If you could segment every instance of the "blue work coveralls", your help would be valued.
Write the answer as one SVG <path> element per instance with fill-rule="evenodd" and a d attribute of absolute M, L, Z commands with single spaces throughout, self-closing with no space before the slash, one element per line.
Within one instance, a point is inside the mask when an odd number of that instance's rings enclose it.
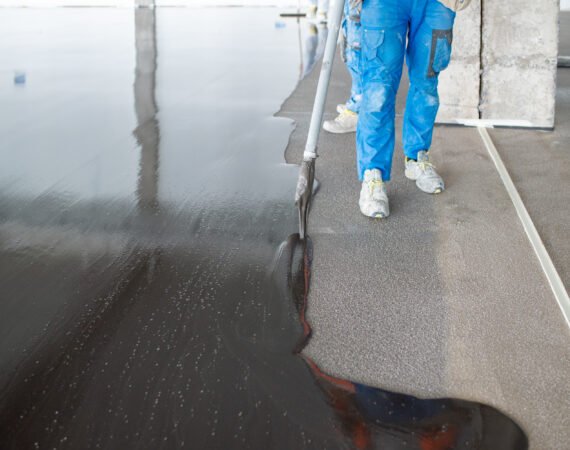
<path fill-rule="evenodd" d="M 359 113 L 360 103 L 362 98 L 361 63 L 361 33 L 360 12 L 359 8 L 355 6 L 351 7 L 349 0 L 345 0 L 344 15 L 342 26 L 345 41 L 344 56 L 345 64 L 351 76 L 352 85 L 351 86 L 351 95 L 346 104 L 347 108 L 353 112 Z"/>
<path fill-rule="evenodd" d="M 363 179 L 364 170 L 381 169 L 383 181 L 389 181 L 395 142 L 395 102 L 405 56 L 409 74 L 410 84 L 404 115 L 403 136 L 404 153 L 408 158 L 416 159 L 418 151 L 430 149 L 434 124 L 439 105 L 438 86 L 438 74 L 448 66 L 451 54 L 452 32 L 455 13 L 436 0 L 364 0 L 361 13 L 361 61 L 363 96 L 360 107 L 357 131 L 357 163 L 359 178 Z"/>

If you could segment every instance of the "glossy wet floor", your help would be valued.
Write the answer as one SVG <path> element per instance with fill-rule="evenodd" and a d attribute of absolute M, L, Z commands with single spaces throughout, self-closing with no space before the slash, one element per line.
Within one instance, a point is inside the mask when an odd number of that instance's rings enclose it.
<path fill-rule="evenodd" d="M 513 421 L 490 407 L 458 400 L 421 400 L 328 376 L 301 352 L 311 333 L 305 317 L 312 255 L 311 243 L 289 234 L 298 227 L 292 200 L 298 168 L 283 164 L 283 154 L 293 122 L 271 116 L 314 62 L 324 29 L 275 26 L 275 10 L 247 9 L 67 10 L 9 10 L 0 16 L 4 64 L 15 76 L 0 87 L 4 99 L 1 119 L 0 272 L 2 282 L 0 368 L 0 448 L 410 448 L 427 449 L 482 448 L 518 449 L 526 447 L 526 436 Z"/>

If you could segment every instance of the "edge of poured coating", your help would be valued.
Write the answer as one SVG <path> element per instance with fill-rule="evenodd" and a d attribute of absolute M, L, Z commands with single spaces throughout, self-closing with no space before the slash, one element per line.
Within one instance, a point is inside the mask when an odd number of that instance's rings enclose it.
<path fill-rule="evenodd" d="M 313 257 L 313 245 L 309 235 L 302 240 L 298 234 L 290 235 L 285 244 L 287 261 L 287 281 L 302 329 L 302 334 L 292 352 L 303 359 L 315 377 L 316 383 L 323 392 L 338 418 L 341 433 L 350 439 L 351 446 L 360 450 L 380 448 L 392 441 L 393 448 L 431 450 L 446 450 L 468 448 L 496 450 L 528 450 L 528 438 L 520 426 L 509 417 L 493 407 L 481 403 L 450 398 L 424 399 L 388 391 L 332 376 L 322 371 L 312 358 L 302 354 L 312 335 L 312 328 L 307 318 L 308 298 Z"/>

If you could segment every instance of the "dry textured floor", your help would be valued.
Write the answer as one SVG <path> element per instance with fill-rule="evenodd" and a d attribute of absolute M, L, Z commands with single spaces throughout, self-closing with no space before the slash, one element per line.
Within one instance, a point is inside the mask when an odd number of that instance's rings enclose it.
<path fill-rule="evenodd" d="M 388 220 L 374 221 L 361 216 L 358 207 L 359 184 L 356 178 L 354 136 L 321 133 L 317 177 L 321 183 L 310 217 L 309 233 L 314 241 L 314 273 L 309 302 L 309 319 L 313 322 L 314 336 L 306 352 L 330 373 L 377 386 L 426 397 L 450 396 L 481 401 L 494 405 L 518 421 L 529 435 L 532 449 L 565 449 L 570 441 L 570 386 L 570 333 L 510 200 L 475 128 L 436 127 L 432 157 L 447 183 L 446 193 L 434 197 L 422 193 L 402 175 L 401 120 L 407 80 L 403 80 L 398 100 L 397 141 L 392 182 L 388 185 L 392 214 Z M 493 130 L 491 134 L 567 287 L 570 283 L 569 201 L 570 69 L 559 70 L 557 131 Z M 300 162 L 318 76 L 317 70 L 303 82 L 283 106 L 280 115 L 294 119 L 297 125 L 286 154 L 288 162 Z M 349 90 L 349 77 L 337 58 L 327 104 L 328 118 L 334 117 L 335 104 L 343 102 Z"/>

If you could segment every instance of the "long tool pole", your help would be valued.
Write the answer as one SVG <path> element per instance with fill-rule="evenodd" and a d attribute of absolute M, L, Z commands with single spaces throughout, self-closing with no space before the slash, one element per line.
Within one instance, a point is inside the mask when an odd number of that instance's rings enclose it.
<path fill-rule="evenodd" d="M 295 201 L 299 210 L 299 230 L 300 238 L 304 239 L 306 235 L 307 219 L 310 207 L 314 179 L 315 165 L 315 160 L 317 156 L 317 145 L 323 118 L 326 100 L 337 44 L 342 19 L 344 0 L 333 0 L 329 13 L 329 30 L 319 79 L 306 143 L 295 196 Z"/>
<path fill-rule="evenodd" d="M 333 0 L 329 18 L 329 30 L 318 84 L 315 98 L 307 140 L 303 157 L 304 160 L 317 158 L 317 144 L 323 118 L 325 106 L 337 44 L 342 19 L 344 0 Z"/>

